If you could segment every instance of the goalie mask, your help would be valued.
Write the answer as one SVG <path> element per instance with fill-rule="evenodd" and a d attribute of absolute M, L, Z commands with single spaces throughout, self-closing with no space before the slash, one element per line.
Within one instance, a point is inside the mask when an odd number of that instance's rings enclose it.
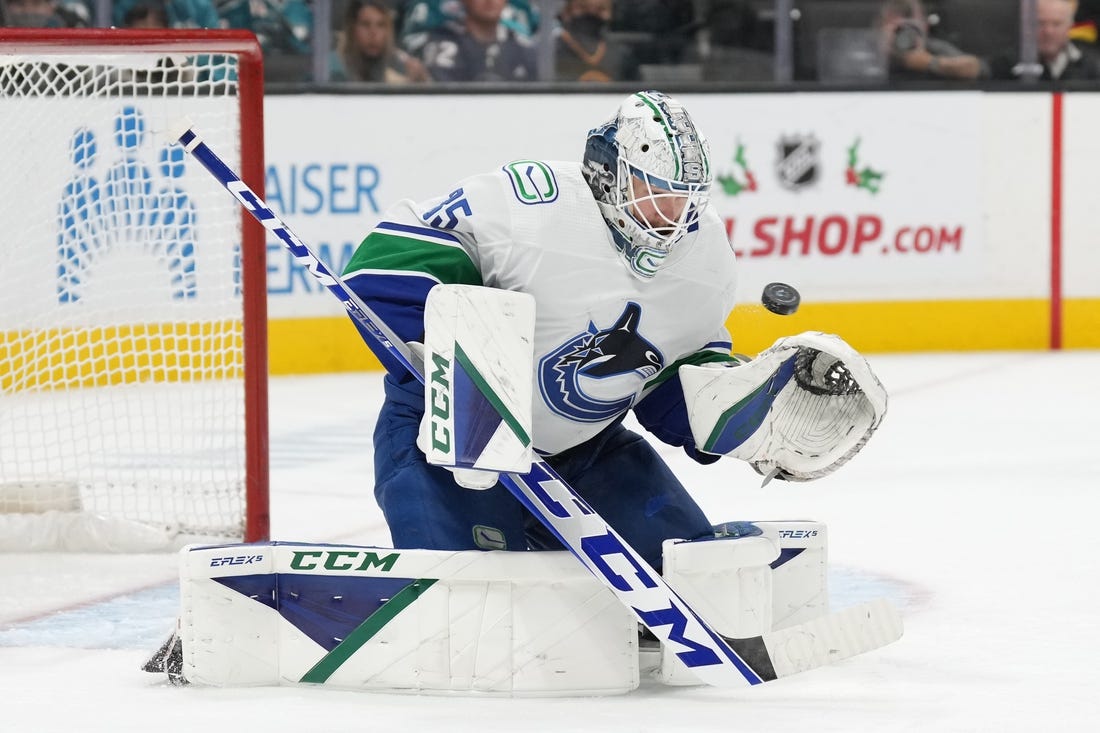
<path fill-rule="evenodd" d="M 582 170 L 612 235 L 613 241 L 634 274 L 643 279 L 651 278 L 684 235 L 696 229 L 700 215 L 707 205 L 712 175 L 709 160 L 709 146 L 685 109 L 674 99 L 657 91 L 635 93 L 623 103 L 610 121 L 588 132 Z"/>

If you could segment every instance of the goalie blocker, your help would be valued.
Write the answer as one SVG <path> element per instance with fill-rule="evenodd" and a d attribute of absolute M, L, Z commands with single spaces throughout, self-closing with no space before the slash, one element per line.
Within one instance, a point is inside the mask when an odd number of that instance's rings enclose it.
<path fill-rule="evenodd" d="M 533 354 L 535 303 L 532 295 L 477 286 L 449 284 L 434 286 L 427 296 L 424 313 L 425 337 L 422 346 L 426 377 L 425 410 L 417 442 L 429 463 L 451 469 L 457 484 L 473 489 L 487 489 L 497 483 L 498 472 L 529 473 L 534 456 L 532 441 Z"/>
<path fill-rule="evenodd" d="M 181 612 L 178 633 L 182 646 L 182 678 L 188 682 L 216 686 L 309 685 L 381 691 L 473 692 L 512 696 L 602 695 L 625 693 L 637 688 L 644 675 L 672 685 L 701 684 L 674 654 L 684 650 L 640 646 L 637 621 L 612 593 L 565 552 L 509 552 L 402 550 L 358 546 L 269 543 L 185 548 L 181 554 Z M 667 541 L 664 549 L 667 581 L 725 637 L 752 637 L 810 621 L 826 613 L 826 527 L 816 522 L 743 522 L 720 526 L 716 539 L 690 542 Z M 830 660 L 775 660 L 791 666 L 789 673 Z"/>

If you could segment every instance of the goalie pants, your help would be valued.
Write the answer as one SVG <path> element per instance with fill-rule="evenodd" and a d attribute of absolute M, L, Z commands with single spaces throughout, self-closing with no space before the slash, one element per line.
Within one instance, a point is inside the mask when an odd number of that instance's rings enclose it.
<path fill-rule="evenodd" d="M 490 549 L 526 550 L 564 549 L 555 537 L 517 501 L 503 484 L 481 492 L 457 486 L 448 470 L 428 464 L 415 442 L 423 412 L 423 393 L 418 383 L 398 384 L 388 375 L 385 380 L 386 400 L 380 412 L 374 434 L 375 495 L 388 523 L 394 548 L 451 550 Z M 616 422 L 588 441 L 546 460 L 616 531 L 656 569 L 661 569 L 661 543 L 667 538 L 692 539 L 713 535 L 711 523 L 662 459 L 644 438 Z"/>

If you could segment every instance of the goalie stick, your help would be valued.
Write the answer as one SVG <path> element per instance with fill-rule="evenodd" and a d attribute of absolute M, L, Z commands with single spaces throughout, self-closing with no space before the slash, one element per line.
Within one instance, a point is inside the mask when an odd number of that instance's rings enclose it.
<path fill-rule="evenodd" d="M 600 581 L 613 592 L 660 641 L 671 649 L 682 648 L 676 655 L 704 683 L 724 687 L 759 684 L 874 649 L 901 638 L 901 620 L 896 610 L 885 601 L 874 601 L 794 627 L 740 640 L 722 637 L 689 606 L 637 552 L 606 523 L 545 461 L 536 460 L 529 474 L 501 474 L 500 481 Z M 361 331 L 375 340 L 371 350 L 384 349 L 424 383 L 423 367 L 400 338 L 335 274 L 289 228 L 198 136 L 188 119 L 176 121 L 169 132 L 262 226 L 283 243 L 295 259 L 340 300 Z"/>

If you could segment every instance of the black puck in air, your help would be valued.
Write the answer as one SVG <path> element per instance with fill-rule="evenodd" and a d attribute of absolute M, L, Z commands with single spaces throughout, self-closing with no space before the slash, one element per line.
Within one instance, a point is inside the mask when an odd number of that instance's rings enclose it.
<path fill-rule="evenodd" d="M 763 290 L 761 301 L 767 310 L 780 315 L 791 315 L 798 310 L 800 303 L 800 295 L 794 287 L 784 283 L 774 282 L 766 285 Z"/>

